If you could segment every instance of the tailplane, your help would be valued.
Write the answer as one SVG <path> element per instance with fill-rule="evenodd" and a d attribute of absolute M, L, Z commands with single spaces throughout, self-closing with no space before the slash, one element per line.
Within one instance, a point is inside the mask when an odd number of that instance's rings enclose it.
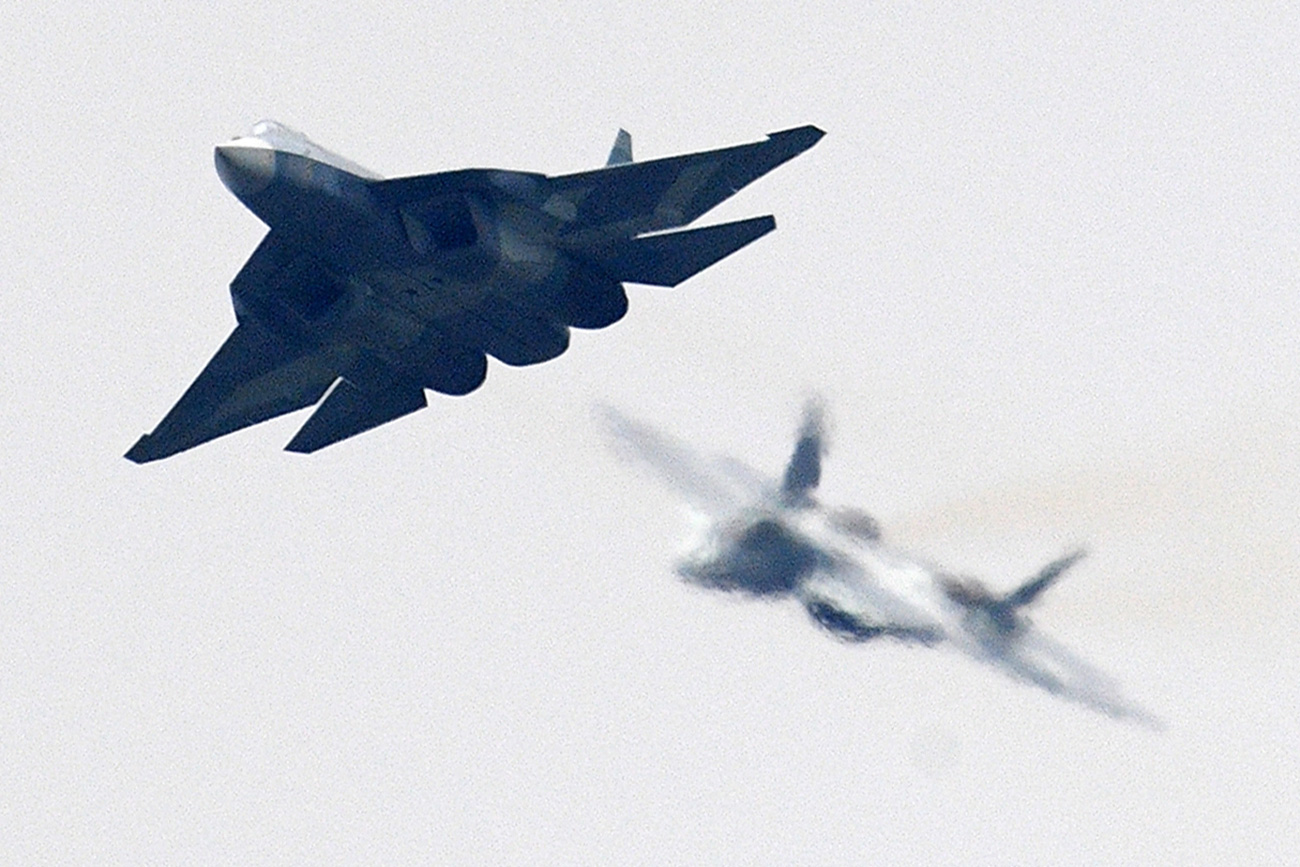
<path fill-rule="evenodd" d="M 616 281 L 670 287 L 678 284 L 775 229 L 775 220 L 771 215 L 702 228 L 633 238 L 616 245 L 598 260 L 605 272 Z"/>
<path fill-rule="evenodd" d="M 1033 602 L 1068 569 L 1085 555 L 1084 549 L 1078 549 L 1048 564 L 1029 580 L 1008 594 L 999 597 L 993 594 L 979 582 L 954 576 L 941 577 L 941 586 L 947 598 L 972 612 L 982 613 L 985 622 L 994 629 L 995 633 L 1005 638 L 1021 632 L 1027 621 L 1021 610 Z"/>

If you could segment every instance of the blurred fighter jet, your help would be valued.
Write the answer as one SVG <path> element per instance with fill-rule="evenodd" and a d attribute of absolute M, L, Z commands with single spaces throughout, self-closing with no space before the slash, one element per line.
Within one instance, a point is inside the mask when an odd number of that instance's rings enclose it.
<path fill-rule="evenodd" d="M 622 318 L 628 306 L 622 282 L 673 286 L 776 228 L 771 216 L 670 233 L 691 222 L 756 179 L 814 145 L 824 134 L 812 125 L 772 134 L 762 142 L 639 163 L 632 161 L 630 136 L 621 130 L 605 168 L 557 177 L 513 171 L 473 169 L 386 180 L 275 122 L 263 121 L 248 134 L 216 148 L 215 163 L 222 182 L 271 229 L 230 286 L 238 326 L 198 378 L 152 433 L 142 437 L 125 456 L 138 463 L 157 460 L 258 422 L 323 401 L 286 448 L 309 453 L 426 406 L 425 388 L 453 396 L 471 392 L 485 381 L 488 354 L 511 366 L 541 363 L 566 351 L 570 328 L 603 328 Z"/>
<path fill-rule="evenodd" d="M 686 500 L 700 532 L 677 569 L 682 578 L 701 586 L 767 598 L 795 597 L 818 625 L 845 642 L 863 642 L 884 637 L 922 645 L 945 643 L 1014 677 L 1111 716 L 1158 727 L 1158 720 L 1125 700 L 1111 680 L 1034 627 L 1025 610 L 1084 555 L 1080 549 L 1051 562 L 1017 588 L 998 593 L 971 579 L 952 575 L 883 543 L 877 522 L 856 510 L 826 508 L 815 499 L 826 443 L 822 408 L 814 402 L 807 408 L 796 446 L 780 480 L 771 480 L 733 459 L 705 459 L 675 440 L 612 409 L 600 409 L 618 452 L 645 464 Z"/>

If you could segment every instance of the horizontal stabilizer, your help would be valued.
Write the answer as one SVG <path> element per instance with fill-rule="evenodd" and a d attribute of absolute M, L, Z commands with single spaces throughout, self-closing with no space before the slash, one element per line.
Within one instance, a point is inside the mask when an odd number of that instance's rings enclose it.
<path fill-rule="evenodd" d="M 674 286 L 775 229 L 775 220 L 771 215 L 697 229 L 632 239 L 615 246 L 601 263 L 609 276 L 619 281 L 659 286 Z"/>
<path fill-rule="evenodd" d="M 422 388 L 415 384 L 398 382 L 381 391 L 366 393 L 343 378 L 286 447 L 287 452 L 310 453 L 425 407 L 427 402 Z"/>
<path fill-rule="evenodd" d="M 610 444 L 621 458 L 640 463 L 680 496 L 693 510 L 717 518 L 732 514 L 764 494 L 766 482 L 757 472 L 735 461 L 724 465 L 697 452 L 687 445 L 648 424 L 628 417 L 612 407 L 602 405 L 595 407 L 608 435 Z"/>
<path fill-rule="evenodd" d="M 198 377 L 151 434 L 141 437 L 125 456 L 133 462 L 144 463 L 164 458 L 231 432 L 316 403 L 340 374 L 341 359 L 327 351 L 306 351 L 292 347 L 253 323 L 240 323 Z"/>

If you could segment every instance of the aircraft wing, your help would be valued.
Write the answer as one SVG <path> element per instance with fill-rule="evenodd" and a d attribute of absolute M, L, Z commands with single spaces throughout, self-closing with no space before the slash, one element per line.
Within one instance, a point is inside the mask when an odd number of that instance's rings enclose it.
<path fill-rule="evenodd" d="M 141 464 L 164 458 L 226 434 L 316 403 L 340 374 L 342 361 L 329 351 L 295 349 L 251 321 L 239 324 L 187 391 L 152 432 L 141 437 L 125 457 Z"/>
<path fill-rule="evenodd" d="M 1117 719 L 1128 719 L 1153 729 L 1163 729 L 1163 723 L 1159 718 L 1125 699 L 1114 680 L 1080 658 L 1060 644 L 1034 629 L 1019 639 L 1002 655 L 992 655 L 987 658 L 1013 677 L 1036 685 L 1050 693 L 1093 709 Z"/>
<path fill-rule="evenodd" d="M 620 456 L 641 463 L 694 509 L 715 518 L 725 517 L 761 498 L 771 485 L 756 472 L 736 460 L 712 460 L 699 454 L 685 444 L 645 423 L 629 418 L 610 406 L 597 406 L 597 411 L 604 423 L 611 445 Z"/>
<path fill-rule="evenodd" d="M 698 153 L 642 162 L 627 162 L 585 172 L 548 178 L 543 182 L 543 210 L 567 222 L 565 234 L 581 234 L 582 230 L 615 228 L 617 235 L 628 236 L 686 225 L 760 177 L 814 145 L 825 133 L 812 125 L 770 134 L 765 141 Z"/>

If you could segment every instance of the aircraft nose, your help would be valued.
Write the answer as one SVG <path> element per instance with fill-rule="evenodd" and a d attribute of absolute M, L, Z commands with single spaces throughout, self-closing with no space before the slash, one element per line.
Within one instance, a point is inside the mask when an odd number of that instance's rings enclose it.
<path fill-rule="evenodd" d="M 270 184 L 275 172 L 275 151 L 265 146 L 252 146 L 232 143 L 216 146 L 214 158 L 217 173 L 226 187 L 237 196 L 246 196 L 260 192 Z"/>

